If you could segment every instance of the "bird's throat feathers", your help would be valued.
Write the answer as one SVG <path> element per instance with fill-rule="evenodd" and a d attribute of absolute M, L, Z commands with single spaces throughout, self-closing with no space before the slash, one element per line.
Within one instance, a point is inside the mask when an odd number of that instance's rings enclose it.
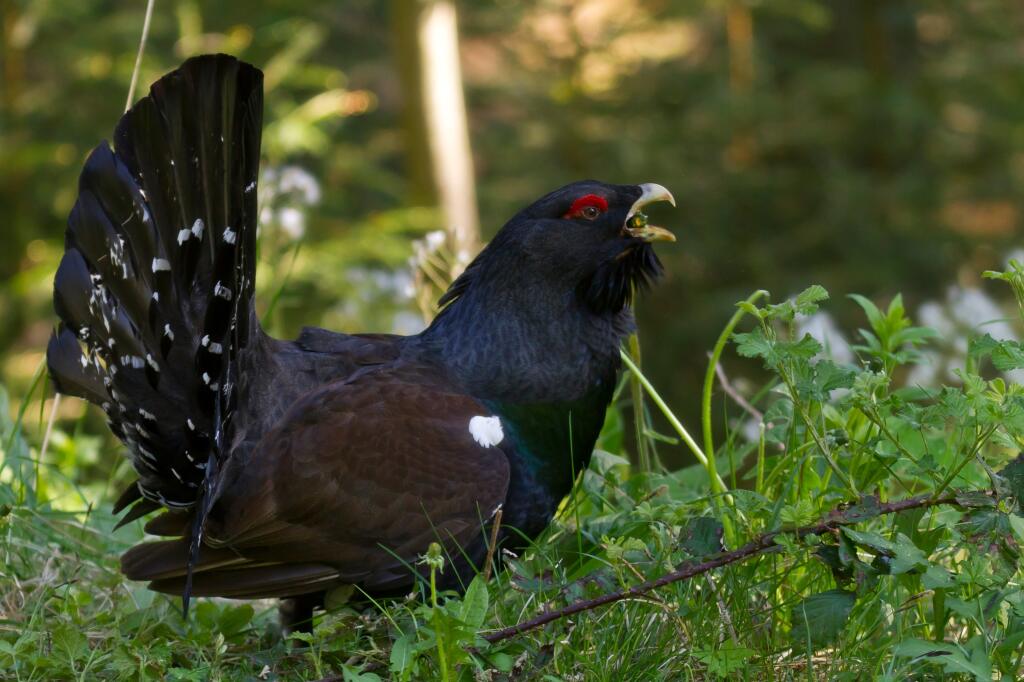
<path fill-rule="evenodd" d="M 446 306 L 420 338 L 421 343 L 436 354 L 472 394 L 484 399 L 529 402 L 560 402 L 576 400 L 589 393 L 598 383 L 613 382 L 619 366 L 619 348 L 622 341 L 635 327 L 631 310 L 625 305 L 616 310 L 595 311 L 573 288 L 557 288 L 526 280 L 508 281 L 490 276 L 477 260 L 454 284 L 442 300 Z"/>

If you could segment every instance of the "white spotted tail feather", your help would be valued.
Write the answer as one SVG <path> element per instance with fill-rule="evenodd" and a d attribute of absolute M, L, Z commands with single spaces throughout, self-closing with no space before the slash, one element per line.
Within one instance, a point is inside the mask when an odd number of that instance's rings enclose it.
<path fill-rule="evenodd" d="M 102 142 L 88 158 L 79 180 L 79 195 L 68 221 L 65 252 L 54 281 L 54 304 L 61 323 L 48 348 L 47 361 L 58 391 L 87 399 L 106 411 L 112 431 L 126 444 L 139 481 L 122 496 L 115 511 L 135 502 L 125 521 L 162 506 L 182 509 L 200 503 L 224 443 L 229 442 L 235 405 L 238 364 L 258 330 L 253 323 L 252 300 L 255 266 L 256 196 L 262 113 L 262 73 L 226 54 L 193 58 L 152 86 L 151 91 L 121 118 L 115 133 L 115 150 Z"/>

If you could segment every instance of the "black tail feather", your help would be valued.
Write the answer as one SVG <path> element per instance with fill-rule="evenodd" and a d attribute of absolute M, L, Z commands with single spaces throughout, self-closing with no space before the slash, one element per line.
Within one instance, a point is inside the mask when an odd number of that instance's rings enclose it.
<path fill-rule="evenodd" d="M 116 500 L 112 509 L 112 513 L 116 515 L 128 506 L 141 499 L 142 495 L 137 484 L 133 483 L 124 489 L 118 499 Z"/>
<path fill-rule="evenodd" d="M 113 528 L 116 530 L 127 524 L 160 508 L 162 505 L 147 499 L 143 499 L 132 506 L 118 521 Z"/>
<path fill-rule="evenodd" d="M 153 85 L 149 94 L 124 115 L 115 130 L 115 152 L 103 143 L 89 156 L 80 178 L 78 199 L 68 221 L 66 252 L 55 278 L 54 305 L 62 323 L 48 347 L 48 364 L 57 389 L 103 406 L 113 430 L 126 444 L 140 481 L 117 504 L 118 511 L 132 505 L 122 522 L 137 518 L 160 506 L 194 509 L 197 524 L 189 563 L 195 562 L 205 517 L 212 504 L 219 466 L 230 438 L 237 380 L 232 370 L 259 330 L 250 329 L 255 272 L 256 190 L 262 120 L 262 73 L 226 54 L 192 58 Z"/>

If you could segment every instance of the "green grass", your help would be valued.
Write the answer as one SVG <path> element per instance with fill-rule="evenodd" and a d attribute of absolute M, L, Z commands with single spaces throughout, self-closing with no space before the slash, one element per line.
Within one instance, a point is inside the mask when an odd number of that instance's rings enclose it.
<path fill-rule="evenodd" d="M 760 442 L 747 442 L 736 430 L 749 415 L 712 389 L 705 391 L 704 420 L 729 414 L 722 443 L 713 444 L 713 423 L 700 424 L 701 449 L 661 399 L 632 403 L 655 389 L 648 377 L 626 390 L 627 372 L 594 458 L 549 530 L 527 552 L 511 557 L 487 584 L 478 576 L 463 599 L 424 587 L 408 598 L 355 609 L 342 603 L 319 619 L 315 633 L 299 648 L 281 640 L 273 604 L 201 600 L 185 622 L 177 601 L 119 578 L 116 556 L 142 536 L 139 522 L 113 533 L 108 500 L 97 499 L 122 473 L 119 468 L 97 477 L 99 440 L 80 423 L 56 431 L 50 451 L 40 461 L 34 415 L 1 409 L 4 457 L 0 480 L 0 678 L 18 680 L 106 679 L 583 680 L 735 679 L 788 680 L 1019 679 L 1024 673 L 1024 603 L 1020 551 L 1024 538 L 1024 459 L 1011 464 L 1024 441 L 1024 390 L 996 372 L 1024 367 L 1024 347 L 986 337 L 973 341 L 959 385 L 935 389 L 900 385 L 900 379 L 934 333 L 911 325 L 898 298 L 884 309 L 857 297 L 866 317 L 857 366 L 842 366 L 822 357 L 816 340 L 794 335 L 796 317 L 814 312 L 828 295 L 814 286 L 792 300 L 758 306 L 755 296 L 741 304 L 736 318 L 755 321 L 747 331 L 731 336 L 738 353 L 767 368 L 770 384 L 751 399 L 763 415 Z M 749 559 L 493 643 L 482 636 L 549 610 L 638 584 L 711 556 L 780 529 L 770 547 Z M 681 444 L 652 430 L 651 410 L 665 412 L 681 439 L 705 458 L 701 464 L 666 472 L 657 465 L 657 450 Z M 892 514 L 879 514 L 879 503 L 958 491 L 965 506 L 944 505 Z M 852 503 L 841 514 L 857 524 L 816 534 L 792 532 Z M 650 472 L 628 465 L 638 437 L 643 441 Z M 635 434 L 626 434 L 622 415 L 631 410 L 639 417 Z M 1015 268 L 1003 276 L 1024 296 L 1023 275 Z M 425 556 L 434 573 L 445 570 L 441 557 Z M 92 485 L 78 489 L 87 469 Z"/>

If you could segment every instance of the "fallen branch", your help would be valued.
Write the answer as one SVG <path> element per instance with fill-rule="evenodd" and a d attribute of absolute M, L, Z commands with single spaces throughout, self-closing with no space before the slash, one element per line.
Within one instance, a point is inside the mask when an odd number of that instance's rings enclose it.
<path fill-rule="evenodd" d="M 864 498 L 860 504 L 830 512 L 824 520 L 816 524 L 788 530 L 776 530 L 761 535 L 738 549 L 720 554 L 713 558 L 699 563 L 687 563 L 670 573 L 627 589 L 610 593 L 591 599 L 578 601 L 563 608 L 546 611 L 526 621 L 481 636 L 487 641 L 493 643 L 533 630 L 553 621 L 619 601 L 640 597 L 656 589 L 709 572 L 718 568 L 781 548 L 773 542 L 778 535 L 789 533 L 801 538 L 810 535 L 819 535 L 832 532 L 843 526 L 859 523 L 881 516 L 909 510 L 944 505 L 955 505 L 965 508 L 978 508 L 992 505 L 991 494 L 968 496 L 954 492 L 938 498 L 925 495 L 887 503 L 878 502 L 876 498 Z"/>

